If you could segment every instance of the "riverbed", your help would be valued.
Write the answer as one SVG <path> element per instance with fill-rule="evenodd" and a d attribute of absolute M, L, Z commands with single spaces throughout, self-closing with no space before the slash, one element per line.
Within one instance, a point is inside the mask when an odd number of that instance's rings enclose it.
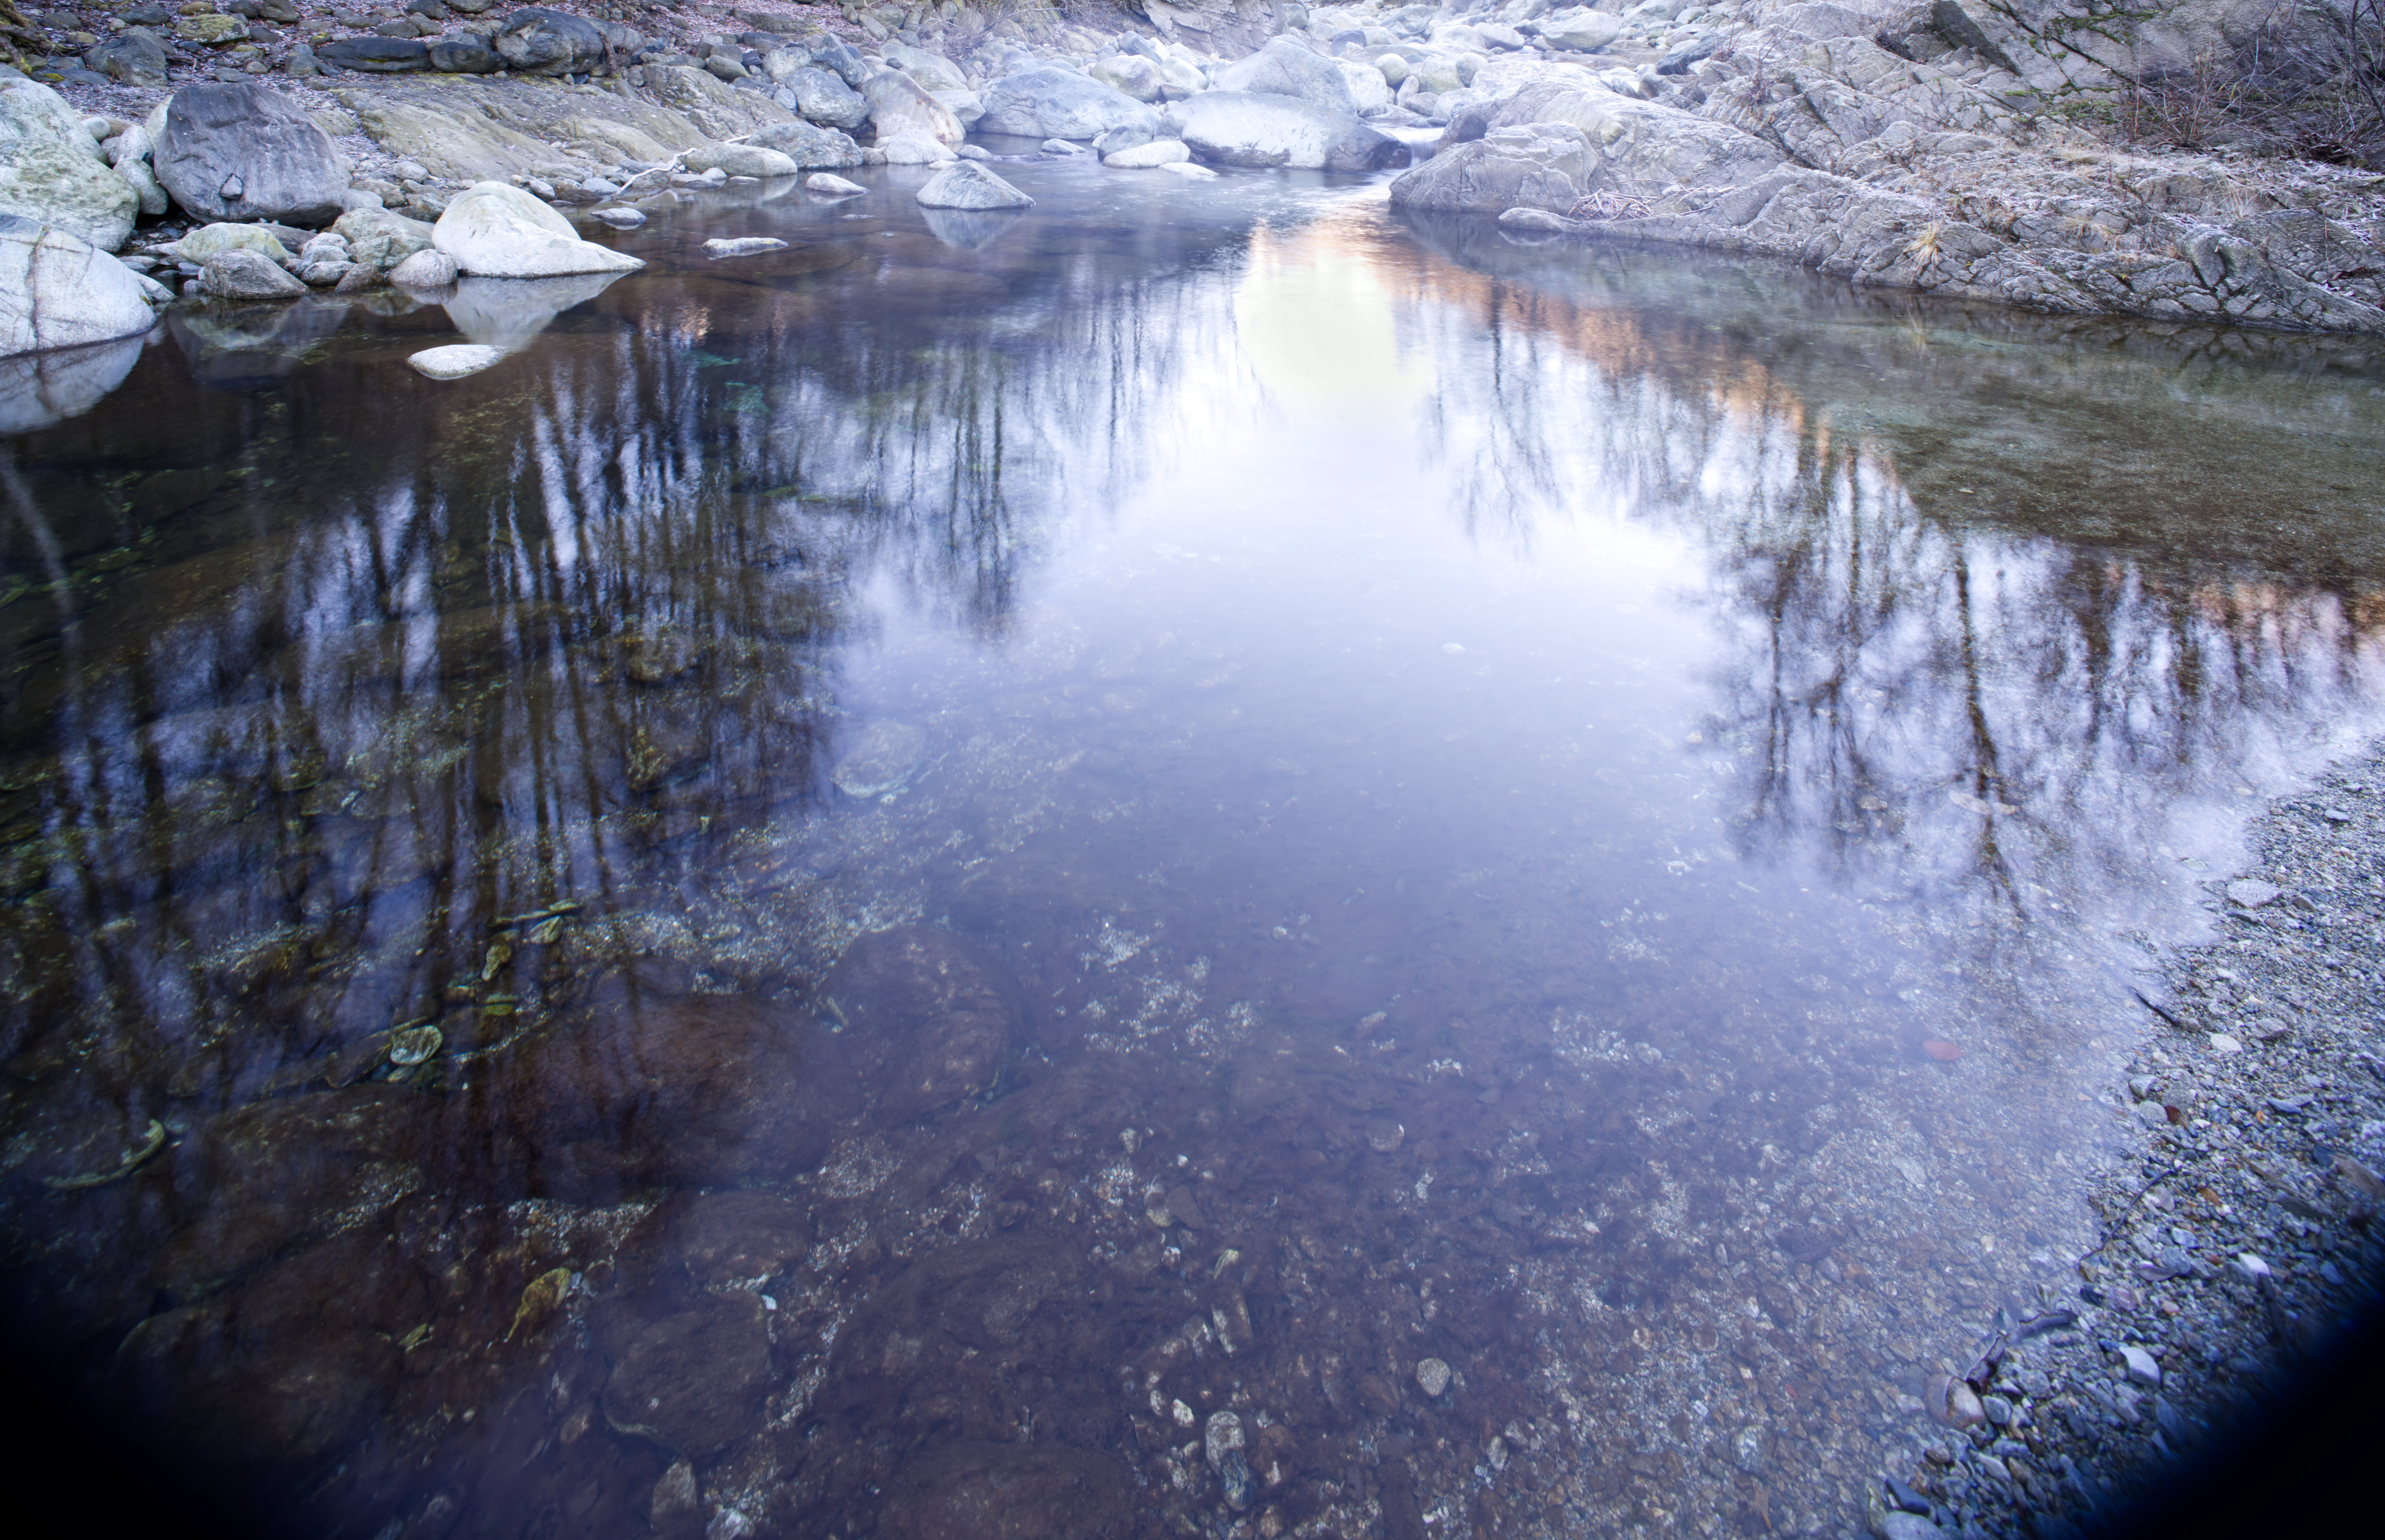
<path fill-rule="evenodd" d="M 2096 1232 L 2083 1196 L 2134 1134 L 2103 1093 L 2153 1025 L 2135 993 L 2204 916 L 2255 806 L 2378 730 L 2385 621 L 2385 359 L 2371 344 L 1951 307 L 1673 250 L 1531 244 L 1481 221 L 1395 215 L 1379 180 L 1245 171 L 1205 183 L 1023 158 L 995 168 L 1039 202 L 1023 215 L 919 209 L 920 169 L 856 170 L 865 196 L 828 201 L 789 184 L 692 194 L 614 243 L 649 265 L 618 280 L 467 281 L 448 303 L 314 297 L 260 312 L 199 306 L 11 419 L 0 773 L 6 1206 L 18 1331 L 92 1400 L 338 1534 L 1233 1534 L 1841 1533 L 1859 1521 L 1867 1478 L 1941 1434 L 1922 1398 L 1987 1321 L 2058 1306 Z M 464 339 L 510 350 L 466 380 L 421 379 L 407 356 Z M 712 261 L 702 243 L 755 234 L 786 249 Z"/>

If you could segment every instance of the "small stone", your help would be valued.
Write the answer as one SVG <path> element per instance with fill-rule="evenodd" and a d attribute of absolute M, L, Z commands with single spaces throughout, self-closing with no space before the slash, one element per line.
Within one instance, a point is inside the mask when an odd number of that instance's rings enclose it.
<path fill-rule="evenodd" d="M 426 1023 L 393 1033 L 388 1056 L 392 1063 L 402 1068 L 421 1064 L 439 1052 L 443 1040 L 441 1031 L 436 1025 Z"/>
<path fill-rule="evenodd" d="M 2224 890 L 2228 902 L 2248 909 L 2264 907 L 2280 897 L 2283 890 L 2273 884 L 2255 879 L 2241 879 L 2229 883 Z"/>
<path fill-rule="evenodd" d="M 1931 1376 L 1924 1391 L 1924 1403 L 1930 1415 L 1942 1423 L 1961 1430 L 1978 1426 L 1986 1419 L 1979 1396 L 1966 1382 L 1947 1376 Z"/>
<path fill-rule="evenodd" d="M 647 216 L 640 210 L 623 207 L 612 207 L 593 210 L 593 217 L 615 229 L 625 230 L 641 227 L 647 222 Z"/>
<path fill-rule="evenodd" d="M 1370 1121 L 1367 1130 L 1367 1137 L 1370 1147 L 1380 1153 L 1389 1153 L 1398 1150 L 1405 1138 L 1405 1128 L 1400 1122 L 1387 1119 L 1378 1119 Z"/>
<path fill-rule="evenodd" d="M 1210 1415 L 1205 1430 L 1205 1447 L 1207 1459 L 1213 1467 L 1221 1466 L 1229 1454 L 1242 1451 L 1245 1446 L 1245 1435 L 1241 1417 L 1230 1410 L 1220 1410 Z"/>
<path fill-rule="evenodd" d="M 2229 1267 L 2247 1280 L 2256 1281 L 2272 1275 L 2272 1270 L 2263 1258 L 2254 1253 L 2248 1251 L 2240 1254 L 2230 1260 Z"/>
<path fill-rule="evenodd" d="M 2225 1033 L 2213 1033 L 2208 1035 L 2209 1045 L 2216 1052 L 2223 1054 L 2232 1054 L 2241 1050 L 2242 1043 L 2237 1038 Z"/>
<path fill-rule="evenodd" d="M 1991 1395 L 1981 1397 L 1981 1407 L 1987 1421 L 1997 1428 L 2004 1428 L 2011 1424 L 2015 1411 L 2010 1402 L 2002 1396 Z"/>
<path fill-rule="evenodd" d="M 410 356 L 408 362 L 418 372 L 435 380 L 457 379 L 490 368 L 506 357 L 506 349 L 484 344 L 462 344 L 431 348 Z"/>
<path fill-rule="evenodd" d="M 821 171 L 814 174 L 805 180 L 805 185 L 808 191 L 829 196 L 843 197 L 863 194 L 868 190 L 858 184 L 830 172 Z"/>
<path fill-rule="evenodd" d="M 766 237 L 718 238 L 706 241 L 704 248 L 707 257 L 716 259 L 748 256 L 786 248 L 790 243 L 780 239 Z"/>
<path fill-rule="evenodd" d="M 1904 1511 L 1894 1511 L 1884 1514 L 1879 1530 L 1884 1540 L 1945 1540 L 1945 1533 L 1926 1517 Z"/>
<path fill-rule="evenodd" d="M 1417 1362 L 1415 1371 L 1417 1382 L 1428 1396 L 1439 1398 L 1448 1389 L 1452 1377 L 1452 1370 L 1446 1362 L 1437 1358 L 1426 1358 Z"/>
<path fill-rule="evenodd" d="M 2145 1349 L 2136 1346 L 2124 1344 L 2117 1346 L 2129 1378 L 2150 1387 L 2158 1388 L 2163 1383 L 2162 1371 L 2158 1364 Z"/>

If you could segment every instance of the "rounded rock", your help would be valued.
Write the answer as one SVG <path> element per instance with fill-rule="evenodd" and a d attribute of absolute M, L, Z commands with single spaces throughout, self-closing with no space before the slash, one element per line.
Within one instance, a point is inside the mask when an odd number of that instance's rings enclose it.
<path fill-rule="evenodd" d="M 506 349 L 484 344 L 458 344 L 428 349 L 410 356 L 407 362 L 418 372 L 433 380 L 454 380 L 486 369 L 506 357 Z"/>
<path fill-rule="evenodd" d="M 1451 1383 L 1453 1371 L 1445 1361 L 1437 1358 L 1425 1358 L 1416 1365 L 1415 1374 L 1417 1383 L 1428 1396 L 1438 1398 L 1447 1391 Z"/>

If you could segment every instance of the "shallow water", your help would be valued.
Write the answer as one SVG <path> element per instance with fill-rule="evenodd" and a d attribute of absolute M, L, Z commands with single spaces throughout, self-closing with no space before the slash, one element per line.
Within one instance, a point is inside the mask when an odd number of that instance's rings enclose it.
<path fill-rule="evenodd" d="M 1932 1432 L 1917 1397 L 1987 1329 L 2075 1286 L 2085 1179 L 2119 1147 L 2110 1071 L 2146 1022 L 2129 989 L 2164 945 L 2193 933 L 2251 803 L 2377 722 L 2385 613 L 2385 363 L 2359 344 L 1937 308 L 1672 251 L 1518 245 L 1486 226 L 1402 221 L 1365 181 L 1242 173 L 1213 184 L 1020 163 L 1027 217 L 925 214 L 894 170 L 853 202 L 711 194 L 618 242 L 652 266 L 615 283 L 468 284 L 456 299 L 177 314 L 151 346 L 48 371 L 10 407 L 0 734 L 6 1218 L 16 1323 L 84 1394 L 335 1534 L 1195 1534 L 1823 1533 L 1860 1529 L 1861 1479 Z M 402 360 L 458 332 L 518 350 L 486 374 L 433 384 Z M 790 250 L 709 264 L 704 239 L 763 232 Z"/>

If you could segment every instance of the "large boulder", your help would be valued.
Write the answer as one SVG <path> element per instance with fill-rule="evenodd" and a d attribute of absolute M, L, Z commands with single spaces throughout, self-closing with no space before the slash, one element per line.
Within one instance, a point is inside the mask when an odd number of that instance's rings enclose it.
<path fill-rule="evenodd" d="M 929 50 L 900 43 L 890 43 L 882 48 L 881 56 L 887 66 L 904 72 L 930 92 L 966 91 L 969 85 L 964 72 L 948 58 Z"/>
<path fill-rule="evenodd" d="M 803 168 L 791 157 L 773 149 L 750 144 L 716 144 L 698 146 L 686 152 L 682 158 L 687 170 L 698 173 L 718 169 L 729 175 L 769 179 L 796 175 Z"/>
<path fill-rule="evenodd" d="M 568 219 L 526 192 L 500 182 L 480 182 L 452 201 L 433 229 L 434 246 L 455 258 L 461 272 L 486 277 L 533 278 L 633 270 L 644 265 L 638 259 L 583 240 Z"/>
<path fill-rule="evenodd" d="M 197 218 L 223 220 L 270 220 L 309 228 L 330 222 L 343 210 L 350 168 L 319 126 L 272 86 L 258 83 L 189 85 L 171 97 L 155 153 L 156 176 L 179 206 Z"/>
<path fill-rule="evenodd" d="M 1166 82 L 1158 66 L 1153 61 L 1136 55 L 1114 55 L 1095 59 L 1086 69 L 1090 77 L 1141 102 L 1149 103 L 1166 99 Z"/>
<path fill-rule="evenodd" d="M 1031 207 L 1034 200 L 977 162 L 963 159 L 944 168 L 918 191 L 915 200 L 924 207 L 968 210 L 984 210 Z"/>
<path fill-rule="evenodd" d="M 351 260 L 384 271 L 393 269 L 409 257 L 434 247 L 434 226 L 382 209 L 360 208 L 343 213 L 332 227 L 349 244 Z"/>
<path fill-rule="evenodd" d="M 1592 53 L 1609 46 L 1620 37 L 1626 25 L 1619 16 L 1589 9 L 1579 9 L 1543 19 L 1540 25 L 1540 40 L 1544 46 L 1560 51 Z"/>
<path fill-rule="evenodd" d="M 881 138 L 906 131 L 924 132 L 948 147 L 960 144 L 967 133 L 954 112 L 908 76 L 893 70 L 882 70 L 868 78 L 860 88 L 878 134 Z"/>
<path fill-rule="evenodd" d="M 66 233 L 106 251 L 114 251 L 130 235 L 139 206 L 139 196 L 128 180 L 108 165 L 82 119 L 55 90 L 29 80 L 0 78 L 0 214 L 13 215 Z"/>
<path fill-rule="evenodd" d="M 146 333 L 156 319 L 132 270 L 72 232 L 12 215 L 0 214 L 0 357 L 92 344 Z"/>
<path fill-rule="evenodd" d="M 843 132 L 801 120 L 792 123 L 773 125 L 758 131 L 748 139 L 750 144 L 785 156 L 800 169 L 829 168 L 848 168 L 864 164 L 866 157 L 853 139 Z"/>
<path fill-rule="evenodd" d="M 490 44 L 509 67 L 520 72 L 551 75 L 587 73 L 608 63 L 606 35 L 592 21 L 558 11 L 531 6 L 513 12 L 491 33 Z"/>
<path fill-rule="evenodd" d="M 1288 36 L 1279 36 L 1255 54 L 1217 70 L 1213 81 L 1218 90 L 1285 95 L 1355 115 L 1363 106 L 1353 95 L 1348 77 L 1339 61 L 1322 56 Z"/>
<path fill-rule="evenodd" d="M 1364 171 L 1405 165 L 1410 152 L 1398 139 L 1369 127 L 1351 114 L 1285 95 L 1216 90 L 1197 95 L 1168 109 L 1178 133 L 1200 160 L 1239 167 L 1312 169 L 1343 171 Z"/>
<path fill-rule="evenodd" d="M 1155 108 L 1085 75 L 1055 66 L 1044 66 L 1006 76 L 992 83 L 983 94 L 985 111 L 976 126 L 980 132 L 1086 141 L 1118 127 L 1139 127 L 1156 132 L 1160 117 Z"/>
<path fill-rule="evenodd" d="M 792 113 L 758 92 L 736 90 L 704 69 L 693 66 L 649 64 L 645 67 L 648 93 L 663 105 L 684 116 L 708 139 L 723 141 L 743 136 L 766 124 L 789 120 Z"/>
<path fill-rule="evenodd" d="M 1600 159 L 1584 131 L 1570 124 L 1544 123 L 1493 129 L 1480 140 L 1461 144 L 1405 173 L 1391 184 L 1390 198 L 1393 206 L 1448 211 L 1499 213 L 1512 207 L 1528 207 L 1567 215 L 1582 196 Z"/>
<path fill-rule="evenodd" d="M 805 119 L 834 130 L 857 129 L 869 119 L 868 102 L 830 70 L 807 65 L 789 72 L 780 82 L 780 90 L 792 97 L 793 109 Z"/>

